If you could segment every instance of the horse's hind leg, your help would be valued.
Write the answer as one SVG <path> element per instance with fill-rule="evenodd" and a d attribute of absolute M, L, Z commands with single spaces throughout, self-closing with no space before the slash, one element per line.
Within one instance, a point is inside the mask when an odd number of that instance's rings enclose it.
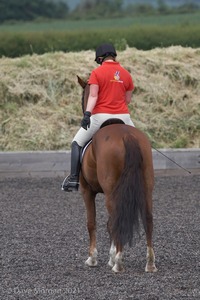
<path fill-rule="evenodd" d="M 124 271 L 122 256 L 122 247 L 119 245 L 118 244 L 117 248 L 112 240 L 111 243 L 109 254 L 110 255 L 108 265 L 113 268 L 111 269 L 116 273 Z"/>
<path fill-rule="evenodd" d="M 96 239 L 96 215 L 95 198 L 96 194 L 95 194 L 88 189 L 83 192 L 83 196 L 87 213 L 87 226 L 90 240 L 89 255 L 88 259 L 85 262 L 85 264 L 91 267 L 93 267 L 97 265 L 97 258 Z"/>
<path fill-rule="evenodd" d="M 147 272 L 156 272 L 157 270 L 156 266 L 155 265 L 155 256 L 152 243 L 153 222 L 152 209 L 152 193 L 150 190 L 150 192 L 146 194 L 146 229 L 147 247 L 147 260 L 145 270 Z"/>
<path fill-rule="evenodd" d="M 121 245 L 117 245 L 116 248 L 116 252 L 114 265 L 112 269 L 112 271 L 116 272 L 114 273 L 122 272 L 124 271 L 123 260 L 123 249 Z"/>
<path fill-rule="evenodd" d="M 122 247 L 117 247 L 113 244 L 115 243 L 113 241 L 111 244 L 109 255 L 110 253 L 110 256 L 108 264 L 111 268 L 112 266 L 112 270 L 116 273 L 124 271 L 122 256 Z"/>
<path fill-rule="evenodd" d="M 116 254 L 116 247 L 112 241 L 110 248 L 109 254 L 110 256 L 108 264 L 110 267 L 114 267 Z"/>
<path fill-rule="evenodd" d="M 108 265 L 111 267 L 113 267 L 115 263 L 116 249 L 116 245 L 115 247 L 113 240 L 112 242 L 111 230 L 111 226 L 110 222 L 111 222 L 110 216 L 107 223 L 107 228 L 110 238 L 110 245 L 109 258 Z M 107 209 L 109 210 L 108 206 L 107 204 Z"/>
<path fill-rule="evenodd" d="M 119 245 L 115 246 L 113 239 L 112 241 L 111 227 L 111 223 L 110 225 L 111 220 L 110 217 L 107 224 L 107 228 L 110 236 L 111 242 L 111 244 L 109 254 L 110 255 L 108 265 L 113 268 L 111 269 L 116 273 L 124 271 L 123 263 L 122 258 L 122 247 Z M 109 215 L 110 214 L 112 213 L 112 208 L 110 204 L 109 197 L 106 197 L 106 204 Z"/>

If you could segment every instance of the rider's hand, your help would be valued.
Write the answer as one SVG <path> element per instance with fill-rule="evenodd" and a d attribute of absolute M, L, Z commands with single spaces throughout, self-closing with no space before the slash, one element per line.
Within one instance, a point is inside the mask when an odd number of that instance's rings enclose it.
<path fill-rule="evenodd" d="M 88 111 L 87 110 L 84 114 L 84 116 L 81 122 L 81 127 L 83 127 L 86 131 L 89 127 L 90 129 L 90 119 L 91 113 Z"/>

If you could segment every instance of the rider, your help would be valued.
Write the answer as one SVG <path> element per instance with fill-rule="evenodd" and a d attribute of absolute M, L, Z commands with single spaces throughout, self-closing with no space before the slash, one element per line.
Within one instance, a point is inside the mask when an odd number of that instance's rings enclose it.
<path fill-rule="evenodd" d="M 122 120 L 126 124 L 134 126 L 129 114 L 128 105 L 131 100 L 132 92 L 134 89 L 134 84 L 130 73 L 119 64 L 116 60 L 117 53 L 113 45 L 108 43 L 99 46 L 96 50 L 96 55 L 95 60 L 100 66 L 92 71 L 88 83 L 90 86 L 90 90 L 86 110 L 83 118 L 81 122 L 81 126 L 74 138 L 71 145 L 71 174 L 65 178 L 62 184 L 61 189 L 65 191 L 77 191 L 79 186 L 80 156 L 81 148 L 86 144 L 105 121 L 111 118 L 117 118 Z"/>

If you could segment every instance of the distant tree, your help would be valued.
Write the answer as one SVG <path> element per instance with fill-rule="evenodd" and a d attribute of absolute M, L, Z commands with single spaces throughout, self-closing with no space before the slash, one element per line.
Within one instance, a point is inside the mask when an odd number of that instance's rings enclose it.
<path fill-rule="evenodd" d="M 157 0 L 157 4 L 158 10 L 159 13 L 164 14 L 169 12 L 169 8 L 165 2 L 165 0 Z"/>
<path fill-rule="evenodd" d="M 19 20 L 28 21 L 33 20 L 39 17 L 48 18 L 65 18 L 68 13 L 69 9 L 66 3 L 59 1 L 55 3 L 50 0 L 0 0 L 0 21 L 1 23 L 7 21 L 15 20 Z"/>
<path fill-rule="evenodd" d="M 84 0 L 80 2 L 80 3 L 74 10 L 71 15 L 72 17 L 79 18 L 94 18 L 110 16 L 110 17 L 118 15 L 121 15 L 123 4 L 123 0 L 100 0 L 102 1 L 96 0 Z"/>
<path fill-rule="evenodd" d="M 144 15 L 155 14 L 157 10 L 150 4 L 129 4 L 125 9 L 125 15 Z"/>
<path fill-rule="evenodd" d="M 194 3 L 185 3 L 185 4 L 178 6 L 175 10 L 175 12 L 180 13 L 190 13 L 195 12 L 200 9 L 200 6 L 198 4 Z"/>

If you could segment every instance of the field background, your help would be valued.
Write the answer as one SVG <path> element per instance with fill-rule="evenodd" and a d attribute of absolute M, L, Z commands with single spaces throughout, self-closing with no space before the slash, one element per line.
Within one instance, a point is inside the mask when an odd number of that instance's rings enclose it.
<path fill-rule="evenodd" d="M 144 131 L 149 137 L 154 147 L 161 148 L 200 148 L 200 142 L 200 12 L 192 14 L 147 16 L 105 20 L 99 20 L 60 21 L 7 24 L 0 25 L 0 49 L 6 53 L 10 52 L 14 55 L 2 55 L 0 59 L 0 151 L 47 150 L 59 150 L 70 149 L 71 140 L 78 129 L 82 118 L 81 103 L 82 90 L 77 81 L 77 75 L 87 80 L 92 69 L 97 66 L 94 61 L 94 49 L 100 42 L 111 41 L 115 44 L 118 54 L 117 59 L 130 71 L 136 86 L 130 106 L 131 116 L 136 126 Z M 19 55 L 18 50 L 23 52 L 25 48 L 28 54 Z M 161 47 L 163 43 L 170 46 Z M 191 45 L 186 45 L 189 40 Z M 182 41 L 185 47 L 181 46 Z M 192 45 L 193 41 L 196 46 Z"/>
<path fill-rule="evenodd" d="M 5 33 L 16 32 L 31 32 L 56 31 L 74 31 L 82 29 L 86 29 L 87 31 L 91 29 L 100 30 L 106 28 L 125 28 L 135 26 L 149 25 L 158 26 L 174 26 L 172 25 L 184 26 L 186 27 L 190 25 L 200 25 L 200 10 L 196 13 L 180 14 L 151 16 L 151 15 L 120 18 L 101 19 L 85 20 L 84 19 L 80 20 L 54 20 L 46 22 L 41 20 L 36 22 L 26 22 L 26 24 L 22 23 L 24 22 L 13 24 L 4 24 L 0 25 L 1 32 L 7 32 Z"/>
<path fill-rule="evenodd" d="M 0 122 L 1 126 L 0 143 L 0 151 L 41 150 L 57 150 L 70 149 L 71 140 L 79 127 L 82 116 L 81 105 L 82 88 L 77 83 L 76 74 L 86 79 L 91 71 L 96 65 L 94 61 L 94 51 L 71 52 L 67 53 L 59 52 L 40 55 L 24 56 L 20 58 L 0 58 Z M 136 126 L 146 132 L 154 146 L 161 148 L 169 148 L 200 147 L 199 133 L 200 129 L 200 48 L 195 49 L 172 46 L 168 48 L 158 48 L 147 51 L 127 47 L 125 51 L 118 51 L 118 59 L 131 73 L 136 87 L 130 107 L 131 116 Z"/>
<path fill-rule="evenodd" d="M 82 50 L 94 50 L 97 45 L 105 41 L 110 41 L 114 43 L 118 50 L 125 50 L 126 46 L 133 47 L 142 50 L 150 50 L 159 47 L 168 47 L 172 45 L 180 45 L 184 47 L 200 48 L 200 9 L 195 13 L 149 16 L 138 16 L 122 18 L 117 18 L 89 20 L 59 20 L 31 22 L 11 24 L 4 24 L 0 25 L 0 57 L 17 57 L 29 54 L 43 54 L 49 52 L 55 52 L 59 51 L 68 52 L 78 52 Z"/>

